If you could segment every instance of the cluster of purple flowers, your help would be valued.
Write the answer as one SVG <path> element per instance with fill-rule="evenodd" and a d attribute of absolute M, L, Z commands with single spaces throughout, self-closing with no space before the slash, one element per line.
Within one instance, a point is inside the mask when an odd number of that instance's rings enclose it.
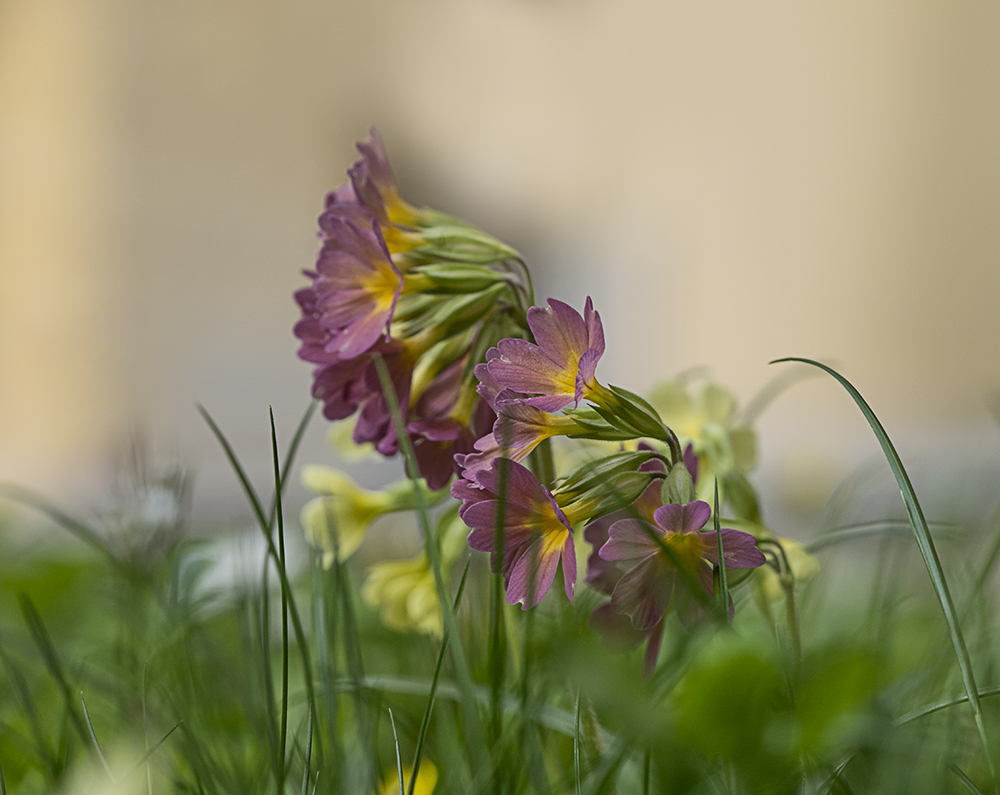
<path fill-rule="evenodd" d="M 567 597 L 572 598 L 577 575 L 573 534 L 575 525 L 586 524 L 585 537 L 595 548 L 588 564 L 587 583 L 611 596 L 595 617 L 595 624 L 621 634 L 650 638 L 647 666 L 655 662 L 663 620 L 669 606 L 675 606 L 682 621 L 690 625 L 701 615 L 713 591 L 712 565 L 720 565 L 717 533 L 702 530 L 712 513 L 707 503 L 693 499 L 693 477 L 698 467 L 690 447 L 686 456 L 677 455 L 676 439 L 644 401 L 620 389 L 603 385 L 596 379 L 596 366 L 606 347 L 601 319 L 588 298 L 582 315 L 562 302 L 550 300 L 548 308 L 529 308 L 526 319 L 536 343 L 520 339 L 503 339 L 476 368 L 480 393 L 498 416 L 491 433 L 477 440 L 474 453 L 458 457 L 464 476 L 451 487 L 452 495 L 461 500 L 460 516 L 471 529 L 469 546 L 491 553 L 491 564 L 504 578 L 509 603 L 531 608 L 550 590 L 560 561 Z M 552 492 L 520 463 L 543 441 L 557 435 L 616 441 L 649 437 L 638 450 L 597 458 L 562 477 Z M 726 568 L 756 567 L 766 562 L 751 534 L 725 528 L 721 533 Z M 673 496 L 665 481 L 674 469 L 692 484 L 688 501 L 666 501 Z"/>
<path fill-rule="evenodd" d="M 477 396 L 473 366 L 500 337 L 523 335 L 523 315 L 532 295 L 520 275 L 520 257 L 513 249 L 460 220 L 433 210 L 414 207 L 401 199 L 378 133 L 372 128 L 369 141 L 357 144 L 362 157 L 348 171 L 350 181 L 329 194 L 319 224 L 322 244 L 314 270 L 304 272 L 312 284 L 294 294 L 303 314 L 294 331 L 301 342 L 299 357 L 314 364 L 313 395 L 323 401 L 323 414 L 332 421 L 358 414 L 353 437 L 356 443 L 373 443 L 377 451 L 389 457 L 398 451 L 399 441 L 374 363 L 376 354 L 384 359 L 422 473 L 433 490 L 445 487 L 454 472 L 454 454 L 471 452 L 474 439 L 494 421 L 488 404 Z"/>
<path fill-rule="evenodd" d="M 473 549 L 489 552 L 493 570 L 503 576 L 508 602 L 532 608 L 549 592 L 561 567 L 566 596 L 572 600 L 578 573 L 573 529 L 583 526 L 594 551 L 588 562 L 587 583 L 611 598 L 594 613 L 592 623 L 634 644 L 648 638 L 647 667 L 655 663 L 665 614 L 673 607 L 684 624 L 696 622 L 713 595 L 713 567 L 750 568 L 766 562 L 753 536 L 736 530 L 704 531 L 712 510 L 693 496 L 698 464 L 648 402 L 621 388 L 600 384 L 595 373 L 606 346 L 601 318 L 589 297 L 582 312 L 551 298 L 545 308 L 534 306 L 529 282 L 517 252 L 458 219 L 425 208 L 414 208 L 400 198 L 378 134 L 372 129 L 370 141 L 358 145 L 362 158 L 349 170 L 350 182 L 331 193 L 319 221 L 323 243 L 308 287 L 295 294 L 304 315 L 294 329 L 302 344 L 298 355 L 315 365 L 313 391 L 330 420 L 358 414 L 353 437 L 388 456 L 398 451 L 399 441 L 375 365 L 377 355 L 385 362 L 421 472 L 431 489 L 441 489 L 458 473 L 450 493 L 461 502 L 458 515 L 471 530 L 467 540 Z M 548 440 L 557 436 L 617 442 L 620 451 L 592 459 L 556 479 L 546 463 Z"/>

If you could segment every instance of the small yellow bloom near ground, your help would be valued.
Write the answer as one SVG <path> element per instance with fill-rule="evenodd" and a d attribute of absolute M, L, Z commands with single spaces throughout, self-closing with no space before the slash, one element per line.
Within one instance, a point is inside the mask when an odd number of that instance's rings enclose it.
<path fill-rule="evenodd" d="M 418 631 L 440 638 L 443 633 L 443 616 L 434 577 L 425 553 L 421 552 L 415 558 L 377 563 L 370 568 L 362 590 L 362 596 L 367 604 L 380 612 L 383 623 L 390 628 L 400 631 Z"/>
<path fill-rule="evenodd" d="M 427 760 L 422 760 L 417 775 L 414 791 L 414 795 L 431 795 L 435 790 L 438 778 L 437 767 Z M 397 769 L 393 768 L 391 771 L 387 771 L 388 776 L 380 791 L 379 795 L 399 795 L 400 789 Z M 406 767 L 403 771 L 404 784 L 403 791 L 407 793 L 409 785 L 412 768 Z"/>
<path fill-rule="evenodd" d="M 370 490 L 359 487 L 355 481 L 339 470 L 319 465 L 308 465 L 302 468 L 302 484 L 320 496 L 310 501 L 303 507 L 300 518 L 307 543 L 323 553 L 323 566 L 329 568 L 337 557 L 343 561 L 356 551 L 364 539 L 367 529 L 375 519 L 389 513 L 414 509 L 417 504 L 412 481 L 402 480 L 381 490 Z M 446 491 L 431 492 L 420 479 L 419 486 L 427 503 L 433 505 L 446 495 Z"/>

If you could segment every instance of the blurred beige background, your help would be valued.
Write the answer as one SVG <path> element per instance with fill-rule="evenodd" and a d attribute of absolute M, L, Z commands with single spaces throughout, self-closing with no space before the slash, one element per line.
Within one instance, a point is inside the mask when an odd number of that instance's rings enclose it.
<path fill-rule="evenodd" d="M 767 360 L 795 354 L 835 361 L 866 395 L 903 447 L 1000 450 L 1000 435 L 983 405 L 1000 385 L 1000 6 L 991 2 L 667 2 L 663 0 L 357 0 L 299 3 L 89 0 L 0 0 L 0 478 L 34 486 L 70 503 L 86 504 L 107 479 L 108 462 L 133 427 L 197 470 L 202 503 L 240 498 L 193 406 L 199 400 L 211 410 L 262 479 L 268 475 L 267 405 L 273 405 L 285 439 L 308 400 L 309 368 L 295 358 L 293 293 L 316 254 L 315 221 L 325 192 L 339 183 L 370 123 L 380 128 L 405 196 L 477 221 L 526 253 L 540 292 L 576 303 L 593 294 L 610 340 L 601 378 L 638 390 L 680 370 L 706 364 L 746 400 L 777 370 Z M 877 449 L 860 416 L 832 380 L 801 383 L 771 407 L 762 422 L 762 485 L 791 504 L 820 505 L 841 476 Z M 318 422 L 307 444 L 305 460 L 329 459 Z"/>

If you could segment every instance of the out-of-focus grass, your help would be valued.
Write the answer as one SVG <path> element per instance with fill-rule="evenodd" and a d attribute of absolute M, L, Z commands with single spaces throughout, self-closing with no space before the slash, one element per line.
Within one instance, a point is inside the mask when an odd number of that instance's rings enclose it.
<path fill-rule="evenodd" d="M 445 640 L 388 630 L 358 596 L 360 573 L 342 562 L 325 571 L 317 560 L 290 579 L 285 605 L 298 605 L 304 646 L 282 629 L 281 554 L 254 560 L 251 579 L 217 577 L 222 542 L 180 534 L 154 550 L 109 546 L 107 554 L 81 546 L 0 549 L 0 764 L 6 789 L 14 793 L 92 792 L 179 793 L 370 793 L 397 781 L 397 739 L 401 763 L 422 762 L 438 770 L 437 793 L 953 793 L 992 790 L 991 775 L 936 596 L 920 570 L 913 542 L 888 525 L 862 534 L 843 533 L 817 551 L 823 570 L 814 580 L 795 588 L 802 657 L 797 654 L 781 603 L 763 613 L 752 601 L 748 582 L 729 582 L 738 609 L 733 627 L 714 621 L 690 632 L 669 618 L 659 668 L 645 678 L 640 650 L 615 654 L 586 624 L 599 596 L 580 584 L 573 603 L 556 593 L 528 613 L 502 604 L 483 559 L 472 559 L 459 599 L 459 570 L 440 584 L 458 609 Z M 995 597 L 991 588 L 996 533 L 974 538 L 953 528 L 937 542 L 982 696 L 983 733 L 992 738 L 1000 731 Z M 277 523 L 261 508 L 262 524 L 278 546 Z M 466 657 L 456 660 L 452 644 L 457 638 Z M 103 766 L 90 730 L 108 761 Z"/>

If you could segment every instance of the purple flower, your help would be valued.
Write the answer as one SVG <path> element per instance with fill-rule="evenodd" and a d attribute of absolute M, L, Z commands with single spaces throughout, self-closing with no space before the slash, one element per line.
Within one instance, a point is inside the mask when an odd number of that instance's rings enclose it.
<path fill-rule="evenodd" d="M 335 234 L 328 239 L 318 256 L 313 289 L 315 295 L 314 310 L 317 323 L 330 334 L 325 350 L 339 353 L 342 358 L 349 359 L 367 351 L 384 332 L 388 340 L 388 328 L 398 299 L 403 287 L 403 278 L 394 264 L 377 225 L 370 231 L 360 229 L 348 222 L 332 219 L 330 228 Z"/>
<path fill-rule="evenodd" d="M 504 459 L 477 473 L 475 481 L 461 480 L 452 485 L 451 494 L 463 502 L 459 515 L 472 530 L 467 540 L 473 549 L 490 552 L 491 569 L 503 575 L 509 604 L 521 603 L 524 610 L 538 603 L 551 588 L 560 559 L 562 563 L 565 593 L 572 600 L 577 573 L 572 525 L 550 491 L 542 485 L 528 469 L 518 463 Z M 501 516 L 504 524 L 498 527 Z"/>
<path fill-rule="evenodd" d="M 579 430 L 579 424 L 570 417 L 551 414 L 520 401 L 512 400 L 508 401 L 498 400 L 494 404 L 497 410 L 497 418 L 492 432 L 478 439 L 474 444 L 475 452 L 455 458 L 465 478 L 470 478 L 475 473 L 487 467 L 495 460 L 502 457 L 517 462 L 525 460 L 532 450 L 545 439 Z"/>
<path fill-rule="evenodd" d="M 611 605 L 615 612 L 629 616 L 635 628 L 642 631 L 650 630 L 662 619 L 672 599 L 683 623 L 690 624 L 699 618 L 703 611 L 699 601 L 684 583 L 689 579 L 679 573 L 675 566 L 680 565 L 707 599 L 714 589 L 710 564 L 718 564 L 717 538 L 715 531 L 700 531 L 712 514 L 708 503 L 697 501 L 682 505 L 664 505 L 654 511 L 655 525 L 640 519 L 621 519 L 610 526 L 608 541 L 600 548 L 599 555 L 604 561 L 620 561 L 630 565 L 613 590 Z M 766 562 L 752 535 L 739 531 L 724 528 L 721 532 L 726 568 L 756 567 Z M 670 556 L 661 547 L 661 543 L 671 550 Z"/>
<path fill-rule="evenodd" d="M 499 385 L 516 392 L 538 395 L 523 400 L 528 404 L 549 412 L 554 412 L 595 392 L 599 387 L 595 378 L 596 365 L 605 349 L 604 333 L 600 318 L 588 296 L 583 316 L 567 304 L 551 298 L 546 309 L 531 307 L 527 313 L 527 320 L 537 344 L 518 339 L 503 339 L 497 345 L 498 355 L 487 363 L 487 369 Z"/>

